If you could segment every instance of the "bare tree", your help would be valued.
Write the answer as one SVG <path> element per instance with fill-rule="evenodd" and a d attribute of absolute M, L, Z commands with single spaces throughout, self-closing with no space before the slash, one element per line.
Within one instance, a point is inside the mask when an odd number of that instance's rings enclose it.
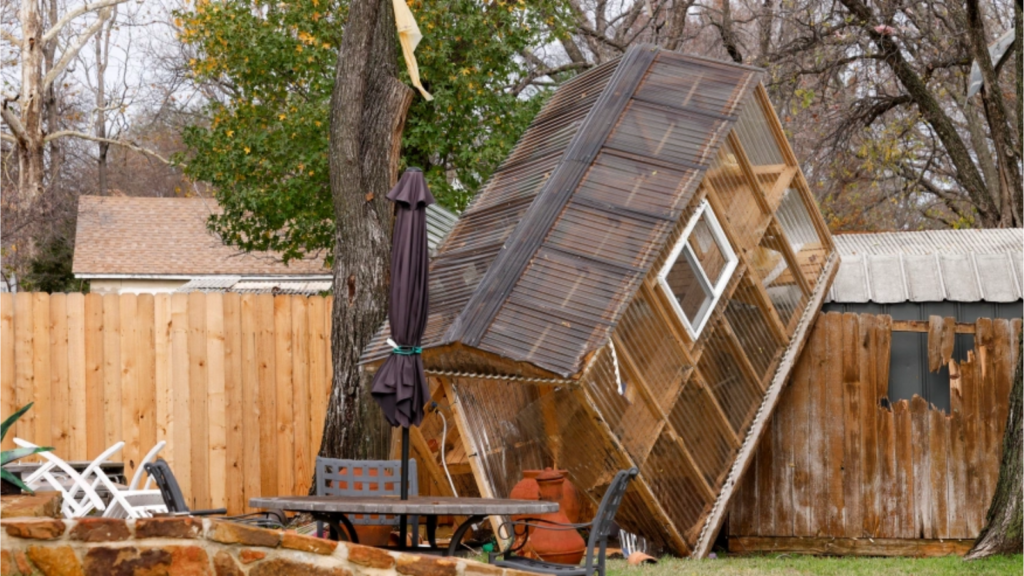
<path fill-rule="evenodd" d="M 32 201 L 43 194 L 47 180 L 47 145 L 70 137 L 126 147 L 166 161 L 163 156 L 134 143 L 71 129 L 54 130 L 57 117 L 51 116 L 50 126 L 44 126 L 46 111 L 43 105 L 49 101 L 56 105 L 55 83 L 75 60 L 84 46 L 100 32 L 112 19 L 117 6 L 127 0 L 100 0 L 68 8 L 62 13 L 58 13 L 54 0 L 50 0 L 44 15 L 42 0 L 21 0 L 17 16 L 19 28 L 15 30 L 3 29 L 3 38 L 17 54 L 20 67 L 20 85 L 15 93 L 4 93 L 0 113 L 5 131 L 0 132 L 0 138 L 15 145 L 18 162 L 18 185 L 22 203 Z"/>

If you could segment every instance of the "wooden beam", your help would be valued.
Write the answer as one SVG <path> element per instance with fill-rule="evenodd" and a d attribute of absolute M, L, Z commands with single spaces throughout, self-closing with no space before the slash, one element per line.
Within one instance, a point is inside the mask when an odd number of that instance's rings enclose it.
<path fill-rule="evenodd" d="M 428 444 L 419 426 L 414 426 L 410 428 L 410 439 L 412 443 L 412 449 L 421 456 L 417 464 L 428 472 L 428 474 L 441 491 L 441 496 L 455 496 L 441 466 L 435 460 Z M 400 433 L 392 435 L 400 437 Z"/>
<path fill-rule="evenodd" d="M 675 550 L 680 555 L 686 555 L 690 553 L 691 549 L 670 518 L 644 477 L 642 473 L 634 479 L 634 483 L 638 488 L 639 495 L 657 519 L 664 527 Z M 636 466 L 628 452 L 615 435 L 604 418 L 602 417 L 593 400 L 583 387 L 576 387 L 571 390 L 587 412 L 589 417 L 599 428 L 604 434 L 605 445 L 611 455 L 619 456 L 623 466 L 630 467 Z"/>
<path fill-rule="evenodd" d="M 458 398 L 449 379 L 444 377 L 435 377 L 440 381 L 449 400 L 449 405 L 456 427 L 459 431 L 463 445 L 467 452 L 467 456 L 476 483 L 481 496 L 487 498 L 497 498 L 491 486 L 479 460 L 480 456 L 479 450 L 471 433 L 472 428 L 461 409 Z M 490 516 L 489 520 L 496 538 L 501 533 L 499 529 L 503 520 L 500 516 Z"/>
<path fill-rule="evenodd" d="M 929 320 L 891 320 L 892 332 L 908 332 L 927 333 L 929 330 Z M 954 324 L 954 329 L 957 334 L 976 334 L 976 323 L 962 323 L 958 322 Z"/>
<path fill-rule="evenodd" d="M 726 140 L 732 148 L 738 164 L 748 183 L 751 188 L 755 200 L 765 215 L 769 215 L 773 213 L 751 163 L 735 131 L 731 131 Z"/>
<path fill-rule="evenodd" d="M 921 539 L 905 539 L 802 537 L 730 537 L 728 543 L 730 553 L 739 554 L 753 554 L 778 553 L 835 556 L 907 557 L 963 556 L 974 544 L 974 539 L 945 539 L 941 540 Z"/>

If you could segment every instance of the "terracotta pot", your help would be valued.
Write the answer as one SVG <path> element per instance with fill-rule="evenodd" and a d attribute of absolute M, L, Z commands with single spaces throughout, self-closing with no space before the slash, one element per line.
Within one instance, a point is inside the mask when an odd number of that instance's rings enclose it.
<path fill-rule="evenodd" d="M 355 525 L 354 527 L 360 544 L 375 547 L 383 547 L 388 546 L 392 531 L 393 526 L 389 525 Z"/>
<path fill-rule="evenodd" d="M 560 506 L 560 510 L 564 513 L 571 523 L 579 523 L 582 505 L 575 487 L 568 479 L 568 470 L 557 470 L 565 480 L 561 488 L 561 497 L 557 499 Z M 517 483 L 510 492 L 509 499 L 540 500 L 540 489 L 535 478 L 544 471 L 538 470 L 523 470 L 524 478 Z M 513 520 L 523 519 L 525 515 L 513 516 Z M 548 467 L 545 471 L 552 469 Z"/>
<path fill-rule="evenodd" d="M 546 561 L 574 565 L 579 563 L 585 553 L 586 543 L 576 530 L 554 530 L 539 528 L 531 528 L 529 543 L 536 554 Z M 539 500 L 558 502 L 564 497 L 565 477 L 558 471 L 547 469 L 536 477 L 536 482 L 539 488 Z M 564 512 L 559 511 L 542 515 L 538 518 L 552 522 L 564 524 L 571 522 Z"/>

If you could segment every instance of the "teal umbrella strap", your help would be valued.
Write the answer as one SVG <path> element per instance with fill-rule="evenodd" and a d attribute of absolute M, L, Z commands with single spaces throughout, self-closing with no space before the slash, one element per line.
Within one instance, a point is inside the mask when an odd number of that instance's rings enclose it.
<path fill-rule="evenodd" d="M 392 349 L 393 354 L 404 355 L 418 355 L 422 353 L 422 348 L 418 346 L 397 346 Z"/>

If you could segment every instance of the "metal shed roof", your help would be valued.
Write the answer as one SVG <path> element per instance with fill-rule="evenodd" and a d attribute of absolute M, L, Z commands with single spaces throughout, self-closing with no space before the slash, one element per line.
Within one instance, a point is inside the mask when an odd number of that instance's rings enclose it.
<path fill-rule="evenodd" d="M 886 304 L 905 302 L 1013 302 L 1022 299 L 1022 261 L 1024 257 L 1024 229 L 977 229 L 895 232 L 835 235 L 834 241 L 842 260 L 839 270 L 826 301 L 840 303 L 873 303 Z"/>

